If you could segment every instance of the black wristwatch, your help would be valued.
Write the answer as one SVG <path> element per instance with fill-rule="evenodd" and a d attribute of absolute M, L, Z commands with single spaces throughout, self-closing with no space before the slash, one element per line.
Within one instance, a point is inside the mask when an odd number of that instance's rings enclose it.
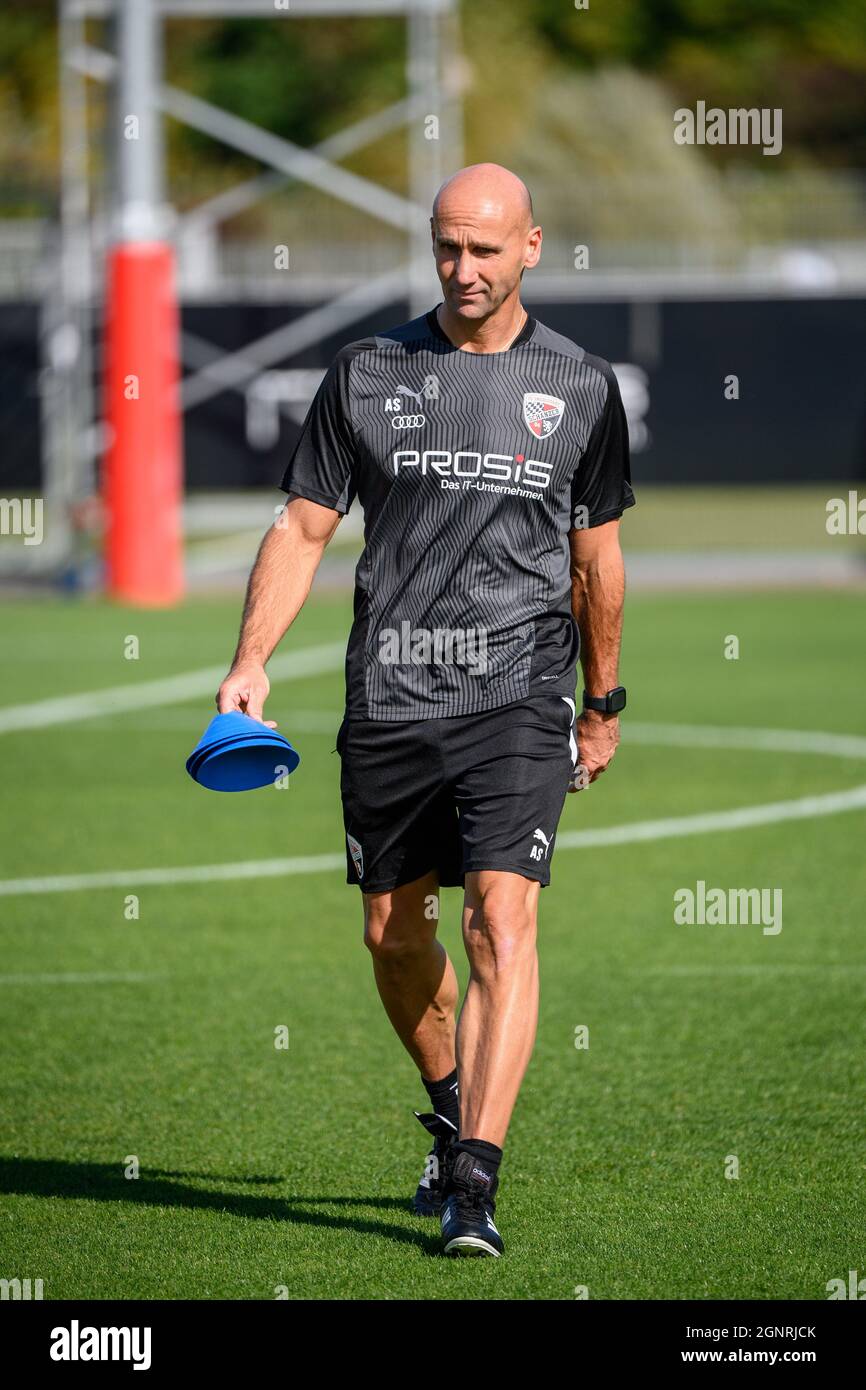
<path fill-rule="evenodd" d="M 583 697 L 583 708 L 589 710 L 610 714 L 617 714 L 626 707 L 626 687 L 619 686 L 609 691 L 604 695 L 597 697 L 588 695 L 584 690 Z"/>

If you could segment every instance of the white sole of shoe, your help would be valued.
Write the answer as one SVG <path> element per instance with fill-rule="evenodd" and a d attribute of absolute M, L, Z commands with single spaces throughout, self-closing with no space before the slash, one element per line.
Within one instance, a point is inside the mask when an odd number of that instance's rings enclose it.
<path fill-rule="evenodd" d="M 500 1253 L 494 1247 L 480 1237 L 468 1236 L 461 1236 L 449 1241 L 445 1248 L 445 1254 L 488 1255 L 499 1258 Z"/>

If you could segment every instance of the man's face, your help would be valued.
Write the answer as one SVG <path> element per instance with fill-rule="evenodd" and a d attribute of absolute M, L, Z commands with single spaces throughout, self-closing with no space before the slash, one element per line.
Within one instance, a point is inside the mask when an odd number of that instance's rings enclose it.
<path fill-rule="evenodd" d="M 447 207 L 431 223 L 437 272 L 447 306 L 454 313 L 468 319 L 484 319 L 498 308 L 519 284 L 522 268 L 536 263 L 540 246 L 540 229 L 531 227 L 522 213 L 517 217 L 507 215 L 497 208 L 481 211 Z"/>

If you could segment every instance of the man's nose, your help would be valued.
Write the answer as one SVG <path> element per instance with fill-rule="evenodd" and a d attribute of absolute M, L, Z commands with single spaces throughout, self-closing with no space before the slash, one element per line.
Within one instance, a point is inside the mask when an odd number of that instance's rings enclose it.
<path fill-rule="evenodd" d="M 474 281 L 476 274 L 472 257 L 464 252 L 458 255 L 456 259 L 453 278 L 459 285 L 471 285 Z"/>

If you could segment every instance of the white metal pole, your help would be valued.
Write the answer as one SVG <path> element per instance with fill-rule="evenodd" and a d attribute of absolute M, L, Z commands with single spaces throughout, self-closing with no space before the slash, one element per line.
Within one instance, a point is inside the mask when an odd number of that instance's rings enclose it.
<path fill-rule="evenodd" d="M 143 241 L 164 236 L 168 228 L 163 203 L 163 148 L 160 113 L 157 98 L 161 77 L 160 35 L 161 19 L 153 0 L 118 0 L 117 132 L 118 148 L 117 170 L 119 209 L 116 229 L 119 240 Z"/>
<path fill-rule="evenodd" d="M 409 122 L 409 183 L 411 204 L 424 209 L 423 218 L 414 213 L 408 230 L 410 243 L 410 313 L 413 318 L 438 302 L 439 290 L 432 253 L 429 220 L 432 201 L 443 178 L 442 144 L 447 135 L 448 122 L 442 106 L 439 82 L 439 50 L 441 5 L 438 0 L 415 0 L 407 15 L 407 87 L 414 107 L 423 113 Z"/>

